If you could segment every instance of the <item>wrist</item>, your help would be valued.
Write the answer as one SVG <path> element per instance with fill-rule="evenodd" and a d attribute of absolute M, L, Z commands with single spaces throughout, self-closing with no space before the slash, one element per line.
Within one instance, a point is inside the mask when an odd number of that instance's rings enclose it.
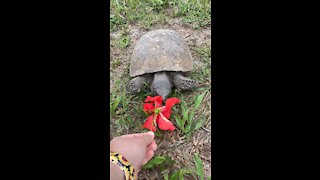
<path fill-rule="evenodd" d="M 125 178 L 125 177 L 121 169 L 115 164 L 111 162 L 110 163 L 110 180 L 124 180 Z"/>
<path fill-rule="evenodd" d="M 135 169 L 139 169 L 140 167 L 138 165 L 136 156 L 132 156 L 132 154 L 140 154 L 138 153 L 134 153 L 136 152 L 129 149 L 121 148 L 110 148 L 111 153 L 112 152 L 114 152 L 118 153 L 128 161 L 134 168 Z"/>
<path fill-rule="evenodd" d="M 135 174 L 134 168 L 132 164 L 124 157 L 121 154 L 112 152 L 110 154 L 110 163 L 114 164 L 114 165 L 118 166 L 118 170 L 122 171 L 123 176 L 122 177 L 127 180 L 134 180 Z M 117 175 L 115 180 L 120 180 L 119 172 L 117 172 L 116 175 Z"/>

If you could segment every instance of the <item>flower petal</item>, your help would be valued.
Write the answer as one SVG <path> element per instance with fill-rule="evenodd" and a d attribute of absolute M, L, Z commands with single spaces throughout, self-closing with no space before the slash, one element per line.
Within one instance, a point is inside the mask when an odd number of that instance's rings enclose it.
<path fill-rule="evenodd" d="M 162 113 L 160 113 L 157 119 L 158 123 L 158 127 L 163 130 L 168 130 L 172 131 L 176 129 L 175 128 L 172 122 L 167 119 Z"/>
<path fill-rule="evenodd" d="M 180 100 L 177 98 L 168 98 L 166 101 L 166 105 L 164 107 L 162 111 L 162 113 L 168 120 L 170 117 L 171 113 L 171 109 L 175 104 L 180 103 Z"/>
<path fill-rule="evenodd" d="M 163 101 L 161 96 L 154 96 L 156 97 L 147 96 L 147 100 L 146 98 L 145 102 L 154 102 L 155 103 L 155 107 L 163 106 L 162 105 L 162 101 Z"/>
<path fill-rule="evenodd" d="M 156 127 L 154 126 L 153 121 L 154 115 L 150 115 L 147 119 L 143 125 L 143 128 L 149 129 L 151 131 L 155 132 L 156 131 Z"/>
<path fill-rule="evenodd" d="M 149 112 L 150 113 L 155 109 L 153 105 L 154 104 L 148 103 L 144 103 L 143 106 L 144 111 L 148 113 Z"/>

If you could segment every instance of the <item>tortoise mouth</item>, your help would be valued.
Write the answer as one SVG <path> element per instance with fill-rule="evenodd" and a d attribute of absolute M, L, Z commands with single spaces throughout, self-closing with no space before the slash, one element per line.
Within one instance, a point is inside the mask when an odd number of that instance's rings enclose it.
<path fill-rule="evenodd" d="M 165 100 L 168 98 L 168 95 L 160 95 L 164 101 Z"/>
<path fill-rule="evenodd" d="M 171 93 L 172 90 L 171 87 L 166 87 L 168 88 L 162 87 L 161 88 L 157 88 L 155 91 L 157 95 L 161 96 L 163 100 L 166 100 Z"/>

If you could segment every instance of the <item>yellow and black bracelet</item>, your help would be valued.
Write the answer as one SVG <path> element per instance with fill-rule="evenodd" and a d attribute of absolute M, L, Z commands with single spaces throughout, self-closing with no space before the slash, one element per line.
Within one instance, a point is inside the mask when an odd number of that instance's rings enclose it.
<path fill-rule="evenodd" d="M 131 165 L 127 159 L 126 159 L 121 155 L 117 153 L 111 152 L 110 153 L 110 161 L 118 166 L 123 172 L 126 180 L 134 180 L 134 169 L 132 165 Z"/>

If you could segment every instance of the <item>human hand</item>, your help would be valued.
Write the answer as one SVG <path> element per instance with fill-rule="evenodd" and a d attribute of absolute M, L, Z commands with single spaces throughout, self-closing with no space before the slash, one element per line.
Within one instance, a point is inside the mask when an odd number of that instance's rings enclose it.
<path fill-rule="evenodd" d="M 154 152 L 157 148 L 157 146 L 154 139 L 154 133 L 151 131 L 146 133 L 132 134 L 125 135 L 114 138 L 110 143 L 110 151 L 115 152 L 120 154 L 128 160 L 133 166 L 135 170 L 136 176 L 139 171 L 140 171 L 142 166 L 146 163 L 153 157 L 154 153 Z"/>

